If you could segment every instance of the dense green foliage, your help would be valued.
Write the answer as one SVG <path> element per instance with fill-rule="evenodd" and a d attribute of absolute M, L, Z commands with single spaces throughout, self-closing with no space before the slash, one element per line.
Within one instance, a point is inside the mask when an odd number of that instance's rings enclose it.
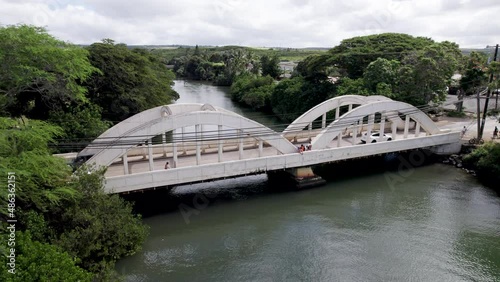
<path fill-rule="evenodd" d="M 198 46 L 194 47 L 190 46 L 176 46 L 174 47 L 156 47 L 150 50 L 152 53 L 161 57 L 167 61 L 171 61 L 176 58 L 179 58 L 183 56 L 192 55 L 193 53 L 206 54 L 210 56 L 215 53 L 219 53 L 239 50 L 250 51 L 258 57 L 261 57 L 266 55 L 270 57 L 277 55 L 280 61 L 293 61 L 298 62 L 309 56 L 326 53 L 327 49 L 321 48 L 307 48 L 303 49 L 291 48 L 257 48 L 238 46 L 223 46 L 219 47 L 213 46 Z"/>
<path fill-rule="evenodd" d="M 0 27 L 0 95 L 4 110 L 12 116 L 25 115 L 32 118 L 45 119 L 49 111 L 60 108 L 66 103 L 76 101 L 85 101 L 87 89 L 80 84 L 92 74 L 99 71 L 91 65 L 88 59 L 88 52 L 82 48 L 56 39 L 47 33 L 44 28 L 23 25 L 15 26 Z"/>
<path fill-rule="evenodd" d="M 214 52 L 210 52 L 206 51 L 202 52 L 196 47 L 193 53 L 171 60 L 171 64 L 173 64 L 175 73 L 179 76 L 185 78 L 197 80 L 208 80 L 212 81 L 217 85 L 221 85 L 230 86 L 236 77 L 242 74 L 249 73 L 257 74 L 259 71 L 259 61 L 255 54 L 249 50 L 242 48 L 234 49 L 230 49 L 226 51 Z"/>
<path fill-rule="evenodd" d="M 0 280 L 7 282 L 46 281 L 44 282 L 61 281 L 92 281 L 92 274 L 76 265 L 76 260 L 66 252 L 62 251 L 60 247 L 32 240 L 29 233 L 16 232 L 16 273 L 14 274 L 8 272 L 7 264 L 3 262 L 0 266 Z"/>
<path fill-rule="evenodd" d="M 278 64 L 279 62 L 279 58 L 277 55 L 273 56 L 269 56 L 265 55 L 260 58 L 260 62 L 262 71 L 262 76 L 269 76 L 276 79 L 280 76 L 281 72 L 281 70 Z"/>
<path fill-rule="evenodd" d="M 474 168 L 477 172 L 479 179 L 487 185 L 498 188 L 498 183 L 500 183 L 500 143 L 489 142 L 477 148 L 471 153 L 464 157 L 464 164 L 470 168 Z"/>
<path fill-rule="evenodd" d="M 84 48 L 56 40 L 42 28 L 20 25 L 0 27 L 0 115 L 17 118 L 0 117 L 0 174 L 14 172 L 16 177 L 16 205 L 14 214 L 17 220 L 17 276 L 0 276 L 1 281 L 116 281 L 118 277 L 114 271 L 114 264 L 118 259 L 135 253 L 141 246 L 147 234 L 147 228 L 141 221 L 141 217 L 132 213 L 132 205 L 116 195 L 108 195 L 103 192 L 104 170 L 82 167 L 74 173 L 63 159 L 52 156 L 53 150 L 48 146 L 56 146 L 59 151 L 82 149 L 69 147 L 65 143 L 74 144 L 75 140 L 83 141 L 98 136 L 112 124 L 143 110 L 169 103 L 179 96 L 170 88 L 175 75 L 165 67 L 164 61 L 143 49 L 130 49 L 122 44 L 114 44 L 110 39 Z M 6 209 L 1 209 L 1 236 L 5 235 Z M 7 206 L 7 190 L 0 189 L 0 205 Z M 1 244 L 0 250 L 4 255 L 7 249 Z M 3 263 L 1 269 L 6 270 Z"/>
<path fill-rule="evenodd" d="M 460 81 L 460 87 L 467 95 L 473 94 L 476 92 L 487 83 L 487 79 L 486 72 L 484 68 L 487 62 L 488 57 L 481 53 L 475 52 L 471 52 L 465 63 L 465 69 L 464 74 Z"/>
<path fill-rule="evenodd" d="M 335 85 L 327 81 L 318 81 L 310 80 L 300 76 L 298 76 L 293 78 L 281 81 L 274 89 L 271 98 L 271 106 L 274 113 L 281 119 L 285 121 L 292 121 L 299 116 L 314 106 L 333 96 L 335 92 Z"/>
<path fill-rule="evenodd" d="M 106 121 L 101 118 L 101 108 L 95 104 L 89 103 L 81 104 L 70 107 L 65 111 L 62 110 L 58 111 L 54 111 L 50 113 L 48 121 L 61 127 L 64 131 L 62 135 L 66 140 L 62 140 L 58 145 L 57 148 L 62 151 L 70 150 L 71 151 L 77 151 L 82 149 L 78 146 L 72 147 L 71 144 L 64 144 L 76 140 L 82 140 L 84 144 L 90 141 L 93 137 L 98 136 L 108 128 L 111 126 L 111 122 Z"/>
<path fill-rule="evenodd" d="M 138 250 L 145 238 L 147 229 L 141 222 L 140 217 L 133 215 L 131 205 L 115 195 L 104 194 L 102 187 L 104 170 L 94 170 L 83 167 L 72 175 L 71 169 L 65 164 L 63 159 L 51 155 L 48 145 L 62 130 L 45 122 L 23 119 L 0 118 L 0 174 L 5 175 L 9 172 L 16 172 L 16 215 L 19 219 L 19 228 L 31 232 L 35 241 L 56 245 L 71 255 L 72 260 L 77 259 L 77 265 L 98 275 L 99 280 L 109 280 L 112 276 L 112 267 L 115 261 L 122 257 L 132 254 Z M 26 277 L 36 277 L 38 268 L 28 267 Z M 60 261 L 56 260 L 51 267 L 57 268 L 59 263 L 70 267 L 64 258 Z M 34 250 L 43 249 L 39 243 L 33 243 Z M 6 206 L 6 197 L 1 197 L 0 204 Z M 26 261 L 33 261 L 30 256 Z M 48 264 L 50 260 L 42 260 Z M 20 270 L 28 266 L 22 265 Z M 7 229 L 2 228 L 2 233 Z"/>
<path fill-rule="evenodd" d="M 82 260 L 81 264 L 84 268 L 96 273 L 108 273 L 117 259 L 134 254 L 139 250 L 147 234 L 147 230 L 141 222 L 141 217 L 132 215 L 132 206 L 117 195 L 108 195 L 103 192 L 104 170 L 97 171 L 91 168 L 81 167 L 74 176 L 75 180 L 74 185 L 78 188 L 79 194 L 75 199 L 65 204 L 65 208 L 59 211 L 60 218 L 54 227 L 61 235 L 54 241 L 68 252 L 76 256 Z M 95 171 L 89 175 L 88 171 Z"/>
<path fill-rule="evenodd" d="M 333 48 L 326 54 L 308 58 L 297 67 L 297 73 L 302 76 L 325 81 L 327 76 L 335 76 L 340 79 L 337 95 L 355 94 L 366 95 L 382 95 L 418 106 L 425 104 L 432 100 L 437 102 L 444 101 L 447 87 L 451 82 L 451 78 L 460 65 L 462 58 L 458 45 L 449 42 L 435 43 L 431 39 L 391 33 L 359 37 L 343 40 L 341 44 Z"/>
<path fill-rule="evenodd" d="M 429 38 L 415 37 L 406 34 L 388 33 L 380 34 L 356 37 L 344 40 L 337 46 L 331 49 L 329 53 L 332 57 L 333 63 L 339 67 L 343 75 L 356 79 L 362 77 L 365 69 L 369 64 L 379 58 L 401 61 L 406 54 L 412 51 L 421 50 L 435 42 Z"/>
<path fill-rule="evenodd" d="M 67 199 L 73 197 L 77 192 L 67 184 L 67 177 L 72 172 L 61 158 L 51 157 L 46 143 L 51 142 L 54 137 L 61 133 L 61 129 L 41 121 L 21 119 L 16 120 L 5 118 L 0 118 L 0 172 L 6 176 L 8 171 L 15 171 L 18 179 L 17 181 L 19 188 L 16 193 L 17 199 L 17 205 L 23 210 L 35 209 L 41 211 L 47 211 L 53 207 L 59 205 L 63 199 Z"/>
<path fill-rule="evenodd" d="M 130 50 L 125 44 L 116 44 L 111 40 L 105 40 L 101 43 L 95 43 L 88 47 L 89 57 L 91 64 L 100 69 L 101 73 L 93 75 L 87 82 L 89 100 L 103 109 L 103 117 L 107 120 L 115 122 L 120 121 L 142 111 L 159 105 L 171 103 L 173 99 L 177 99 L 178 95 L 171 87 L 174 76 L 159 59 L 142 49 Z"/>
<path fill-rule="evenodd" d="M 274 86 L 274 80 L 269 76 L 258 76 L 250 74 L 244 74 L 237 77 L 235 81 L 232 85 L 230 91 L 232 99 L 236 101 L 244 104 L 253 108 L 257 110 L 270 110 L 270 99 Z"/>

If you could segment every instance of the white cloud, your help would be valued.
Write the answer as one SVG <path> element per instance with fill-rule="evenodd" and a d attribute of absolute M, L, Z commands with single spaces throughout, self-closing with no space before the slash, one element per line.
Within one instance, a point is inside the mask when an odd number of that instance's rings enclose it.
<path fill-rule="evenodd" d="M 192 0 L 175 1 L 169 0 L 125 1 L 113 0 L 0 0 L 0 25 L 23 23 L 46 26 L 51 33 L 60 39 L 76 43 L 91 43 L 106 38 L 129 44 L 177 44 L 224 45 L 233 44 L 253 46 L 264 46 L 301 47 L 314 46 L 333 47 L 342 40 L 350 37 L 384 32 L 397 32 L 429 37 L 439 41 L 447 40 L 457 42 L 463 47 L 482 47 L 496 43 L 500 23 L 494 20 L 500 11 L 500 1 L 494 0 L 473 1 L 469 0 L 334 0 L 256 0 L 252 1 L 236 0 L 214 0 L 210 1 Z"/>

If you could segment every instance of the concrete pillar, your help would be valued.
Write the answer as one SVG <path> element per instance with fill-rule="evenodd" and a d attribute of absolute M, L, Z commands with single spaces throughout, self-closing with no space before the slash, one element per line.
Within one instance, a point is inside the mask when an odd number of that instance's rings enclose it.
<path fill-rule="evenodd" d="M 368 123 L 367 132 L 367 136 L 370 136 L 371 135 L 374 123 L 375 116 L 376 115 L 372 114 L 368 116 Z"/>
<path fill-rule="evenodd" d="M 238 130 L 239 142 L 238 148 L 239 150 L 239 159 L 242 160 L 243 158 L 243 134 L 242 130 Z"/>
<path fill-rule="evenodd" d="M 177 144 L 174 140 L 172 143 L 173 151 L 173 161 L 172 168 L 177 168 L 178 158 L 177 148 Z"/>
<path fill-rule="evenodd" d="M 380 129 L 380 133 L 383 134 L 384 134 L 385 130 L 385 117 L 384 113 L 381 113 Z"/>
<path fill-rule="evenodd" d="M 196 125 L 195 126 L 195 130 L 196 148 L 196 163 L 198 166 L 201 162 L 201 148 L 200 131 L 200 125 L 198 124 Z"/>
<path fill-rule="evenodd" d="M 180 137 L 182 146 L 183 154 L 184 156 L 186 153 L 186 147 L 184 143 L 185 132 L 185 128 L 183 126 L 181 129 L 181 135 Z"/>
<path fill-rule="evenodd" d="M 340 113 L 340 107 L 338 107 L 335 111 L 335 120 L 339 119 Z"/>
<path fill-rule="evenodd" d="M 397 126 L 396 122 L 392 122 L 391 124 L 392 130 L 392 139 L 395 140 L 397 139 Z"/>
<path fill-rule="evenodd" d="M 420 133 L 420 123 L 418 122 L 416 122 L 415 137 L 419 137 Z"/>
<path fill-rule="evenodd" d="M 163 132 L 162 135 L 162 140 L 163 156 L 165 157 L 167 156 L 166 143 L 166 132 Z M 173 132 L 175 136 L 175 129 Z"/>
<path fill-rule="evenodd" d="M 308 141 L 311 142 L 312 136 L 312 123 L 310 123 L 308 127 Z"/>
<path fill-rule="evenodd" d="M 354 124 L 353 129 L 353 144 L 357 144 L 357 140 L 358 128 L 358 121 Z"/>
<path fill-rule="evenodd" d="M 148 152 L 149 166 L 149 170 L 152 171 L 154 170 L 153 154 L 152 145 L 152 139 L 149 139 L 148 142 Z"/>
<path fill-rule="evenodd" d="M 127 175 L 129 174 L 128 161 L 128 157 L 127 153 L 129 152 L 126 152 L 122 157 L 124 168 L 124 174 Z"/>
<path fill-rule="evenodd" d="M 326 114 L 325 112 L 322 116 L 322 128 L 323 130 L 326 126 Z"/>
<path fill-rule="evenodd" d="M 263 141 L 261 140 L 259 140 L 259 157 L 262 157 L 263 155 Z"/>
<path fill-rule="evenodd" d="M 343 132 L 339 132 L 338 136 L 337 137 L 337 147 L 341 147 L 342 133 Z"/>
<path fill-rule="evenodd" d="M 410 120 L 410 116 L 408 115 L 406 115 L 405 120 L 404 136 L 404 139 L 407 139 L 408 135 L 409 127 Z"/>
<path fill-rule="evenodd" d="M 205 150 L 203 145 L 203 141 L 202 141 L 204 137 L 204 125 L 201 124 L 200 127 L 200 144 L 202 145 L 200 145 L 202 149 L 201 150 L 202 153 L 205 153 Z"/>
<path fill-rule="evenodd" d="M 221 139 L 222 137 L 222 125 L 218 125 L 218 162 L 220 162 L 222 161 L 223 151 L 223 140 Z"/>
<path fill-rule="evenodd" d="M 353 104 L 349 104 L 348 112 L 349 110 L 350 112 L 353 108 Z"/>

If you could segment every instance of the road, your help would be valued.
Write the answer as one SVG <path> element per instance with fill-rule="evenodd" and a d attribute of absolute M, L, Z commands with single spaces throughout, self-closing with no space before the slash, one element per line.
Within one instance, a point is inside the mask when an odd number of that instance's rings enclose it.
<path fill-rule="evenodd" d="M 128 158 L 129 173 L 132 174 L 150 171 L 149 170 L 149 161 L 140 156 Z M 179 155 L 177 167 L 183 167 L 196 165 L 196 155 L 194 150 L 187 153 L 187 155 Z M 153 155 L 154 170 L 160 170 L 164 169 L 165 163 L 168 161 L 172 167 L 173 159 L 171 154 L 169 154 L 165 158 L 162 154 Z M 218 158 L 217 149 L 211 149 L 201 155 L 201 164 L 218 163 Z M 119 160 L 109 167 L 106 173 L 106 177 L 108 177 L 124 175 L 123 163 Z M 471 122 L 461 121 L 462 122 L 444 120 L 440 122 L 443 124 L 443 129 L 449 128 L 455 131 L 460 131 L 463 126 Z M 239 160 L 239 152 L 235 146 L 233 150 L 223 153 L 222 161 L 230 161 Z M 257 158 L 259 153 L 258 148 L 249 148 L 244 150 L 243 159 Z M 277 150 L 272 147 L 265 147 L 263 150 L 263 156 L 272 156 L 278 154 Z M 344 147 L 353 145 L 353 137 L 343 137 L 339 146 Z M 299 139 L 296 145 L 300 146 L 302 144 L 307 145 L 308 141 L 307 139 Z M 329 148 L 334 148 L 338 147 L 338 143 L 336 139 L 330 143 Z M 416 133 L 410 129 L 408 139 L 414 138 Z M 403 139 L 403 132 L 396 134 L 396 139 Z M 361 145 L 360 137 L 358 137 L 356 145 Z M 421 132 L 419 136 L 424 136 L 425 132 Z"/>

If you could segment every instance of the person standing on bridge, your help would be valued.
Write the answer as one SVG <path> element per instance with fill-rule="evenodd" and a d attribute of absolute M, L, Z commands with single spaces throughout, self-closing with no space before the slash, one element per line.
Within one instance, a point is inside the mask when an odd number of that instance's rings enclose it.
<path fill-rule="evenodd" d="M 170 169 L 170 166 L 168 160 L 165 165 L 165 169 Z"/>

